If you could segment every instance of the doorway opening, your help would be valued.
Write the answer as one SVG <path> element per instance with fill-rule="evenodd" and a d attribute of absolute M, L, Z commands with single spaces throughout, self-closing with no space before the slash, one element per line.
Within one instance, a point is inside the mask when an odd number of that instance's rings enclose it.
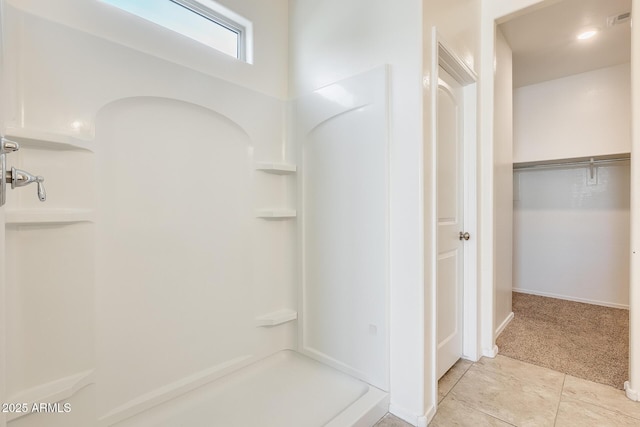
<path fill-rule="evenodd" d="M 513 227 L 496 226 L 496 308 L 497 342 L 501 354 L 619 388 L 628 377 L 628 322 L 629 294 L 631 105 L 630 98 L 630 23 L 631 1 L 564 0 L 500 23 L 496 32 L 495 127 L 495 205 L 496 225 L 512 222 Z M 511 162 L 513 168 L 502 167 Z"/>

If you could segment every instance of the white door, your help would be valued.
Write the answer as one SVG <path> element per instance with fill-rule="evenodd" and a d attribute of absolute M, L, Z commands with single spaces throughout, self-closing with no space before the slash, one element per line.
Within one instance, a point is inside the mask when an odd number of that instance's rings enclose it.
<path fill-rule="evenodd" d="M 463 215 L 463 110 L 463 95 L 461 85 L 440 67 L 438 84 L 437 105 L 437 217 L 438 222 L 437 263 L 437 377 L 440 378 L 462 356 L 463 330 L 463 242 L 460 232 L 464 232 Z"/>

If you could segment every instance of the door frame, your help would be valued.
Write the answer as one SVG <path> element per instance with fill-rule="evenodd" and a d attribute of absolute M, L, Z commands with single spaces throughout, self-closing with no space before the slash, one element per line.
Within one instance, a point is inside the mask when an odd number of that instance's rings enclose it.
<path fill-rule="evenodd" d="M 430 162 L 426 165 L 429 169 L 431 185 L 426 192 L 430 199 L 431 217 L 430 231 L 432 238 L 428 243 L 431 247 L 430 268 L 425 269 L 431 273 L 427 280 L 431 301 L 430 331 L 432 351 L 430 369 L 432 379 L 431 394 L 434 398 L 433 407 L 437 407 L 437 321 L 438 317 L 437 296 L 437 244 L 438 240 L 437 223 L 437 190 L 438 186 L 437 173 L 437 108 L 439 67 L 443 68 L 462 86 L 463 96 L 464 133 L 463 148 L 463 178 L 464 188 L 463 192 L 464 208 L 463 221 L 465 230 L 473 236 L 463 247 L 464 270 L 463 277 L 463 358 L 476 361 L 480 358 L 478 319 L 478 215 L 477 192 L 478 188 L 477 147 L 477 75 L 454 51 L 434 26 L 432 30 L 432 49 L 430 105 L 431 114 L 430 121 L 431 143 Z"/>

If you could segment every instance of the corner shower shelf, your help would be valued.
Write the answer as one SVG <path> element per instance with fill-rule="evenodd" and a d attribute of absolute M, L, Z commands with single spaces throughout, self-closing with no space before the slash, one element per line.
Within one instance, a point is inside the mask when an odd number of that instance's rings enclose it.
<path fill-rule="evenodd" d="M 47 149 L 54 150 L 80 150 L 93 152 L 93 149 L 88 142 L 74 137 L 70 135 L 41 131 L 24 128 L 7 128 L 5 137 L 11 140 L 18 142 L 22 147 Z"/>
<path fill-rule="evenodd" d="M 296 165 L 289 164 L 283 163 L 268 163 L 262 162 L 260 163 L 256 163 L 256 170 L 260 170 L 260 171 L 272 174 L 283 175 L 295 174 L 297 169 Z"/>
<path fill-rule="evenodd" d="M 289 309 L 283 309 L 261 316 L 255 318 L 257 328 L 258 327 L 263 327 L 274 326 L 289 322 L 297 319 L 297 312 L 293 310 Z"/>
<path fill-rule="evenodd" d="M 93 210 L 87 209 L 54 209 L 6 209 L 6 224 L 15 225 L 38 224 L 59 224 L 85 222 L 94 222 L 94 216 Z"/>
<path fill-rule="evenodd" d="M 280 219 L 295 218 L 297 214 L 295 210 L 283 209 L 261 209 L 256 212 L 256 217 L 266 219 Z"/>

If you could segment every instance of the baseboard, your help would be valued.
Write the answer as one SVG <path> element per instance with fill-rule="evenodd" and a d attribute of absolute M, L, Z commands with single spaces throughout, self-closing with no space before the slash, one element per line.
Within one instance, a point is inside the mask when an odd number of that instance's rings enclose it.
<path fill-rule="evenodd" d="M 11 396 L 10 395 L 6 402 L 19 403 L 27 403 L 30 408 L 35 403 L 45 402 L 50 403 L 56 403 L 69 398 L 85 387 L 95 382 L 95 374 L 94 370 L 90 370 L 69 376 L 22 391 Z M 29 411 L 25 412 L 12 412 L 7 414 L 7 422 L 14 420 L 25 415 L 30 415 Z"/>
<path fill-rule="evenodd" d="M 624 386 L 626 396 L 631 400 L 636 402 L 640 400 L 640 396 L 638 392 L 634 390 L 631 389 L 629 385 L 629 381 L 625 381 Z"/>
<path fill-rule="evenodd" d="M 514 314 L 515 313 L 511 312 L 500 325 L 496 330 L 495 332 L 495 336 L 496 340 L 497 338 L 504 330 L 513 319 L 514 318 Z"/>
<path fill-rule="evenodd" d="M 406 409 L 390 403 L 389 408 L 389 412 L 395 416 L 410 424 L 414 426 L 419 426 L 419 422 L 422 417 L 417 415 L 414 413 Z"/>
<path fill-rule="evenodd" d="M 523 289 L 519 288 L 513 288 L 512 291 L 517 293 L 521 293 L 540 296 L 553 298 L 577 302 L 603 306 L 608 307 L 622 309 L 629 309 L 629 305 L 587 299 L 570 296 L 556 294 Z"/>
<path fill-rule="evenodd" d="M 432 421 L 436 414 L 436 406 L 432 405 L 426 413 L 425 416 L 419 418 L 418 421 L 418 427 L 428 427 L 429 423 Z"/>
<path fill-rule="evenodd" d="M 497 345 L 494 345 L 493 348 L 489 349 L 483 349 L 482 353 L 484 357 L 495 358 L 497 355 L 499 351 L 499 350 Z"/>

